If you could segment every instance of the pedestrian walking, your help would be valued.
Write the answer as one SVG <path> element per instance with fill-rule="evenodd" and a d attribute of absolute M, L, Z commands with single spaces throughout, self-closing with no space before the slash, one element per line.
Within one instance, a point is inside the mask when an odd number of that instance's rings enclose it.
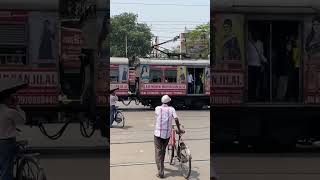
<path fill-rule="evenodd" d="M 164 178 L 164 161 L 166 149 L 167 146 L 171 135 L 172 121 L 175 120 L 175 122 L 178 128 L 178 133 L 183 133 L 184 131 L 180 129 L 180 124 L 175 109 L 168 104 L 171 102 L 171 98 L 167 95 L 164 95 L 161 99 L 162 105 L 155 108 L 155 113 L 156 119 L 154 133 L 155 155 L 155 159 L 157 166 L 158 173 L 155 175 L 160 178 Z"/>
<path fill-rule="evenodd" d="M 112 128 L 112 125 L 114 121 L 114 117 L 116 112 L 116 107 L 115 107 L 117 100 L 118 102 L 118 97 L 116 95 L 115 91 L 119 89 L 117 88 L 118 89 L 114 89 L 110 91 L 110 128 Z"/>

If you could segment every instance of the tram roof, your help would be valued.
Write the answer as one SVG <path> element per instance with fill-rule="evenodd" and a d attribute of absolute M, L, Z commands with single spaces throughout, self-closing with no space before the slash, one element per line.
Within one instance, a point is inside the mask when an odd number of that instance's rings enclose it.
<path fill-rule="evenodd" d="M 128 65 L 128 58 L 122 57 L 111 57 L 110 60 L 110 64 L 121 64 Z"/>
<path fill-rule="evenodd" d="M 1 0 L 0 5 L 0 9 L 3 10 L 14 11 L 12 10 L 32 11 L 58 11 L 59 9 L 59 1 L 61 0 Z M 107 10 L 108 6 L 107 1 L 105 0 L 95 0 L 97 10 Z"/>
<path fill-rule="evenodd" d="M 202 66 L 209 66 L 210 64 L 210 60 L 201 59 L 197 60 L 193 59 L 188 60 L 184 60 L 168 59 L 158 60 L 160 59 L 145 59 L 141 58 L 140 60 L 140 64 L 160 65 L 177 65 L 181 66 L 185 65 Z"/>
<path fill-rule="evenodd" d="M 155 65 L 177 65 L 181 66 L 185 65 L 200 66 L 206 66 L 210 65 L 210 60 L 201 59 L 197 60 L 193 59 L 187 60 L 166 59 L 153 59 L 139 58 L 140 64 Z M 128 64 L 128 58 L 120 57 L 111 57 L 110 59 L 110 63 L 113 64 Z"/>
<path fill-rule="evenodd" d="M 213 1 L 213 11 L 222 12 L 256 13 L 263 13 L 288 14 L 314 14 L 320 12 L 320 1 L 316 0 L 240 0 L 236 1 L 232 0 L 222 0 L 218 1 Z"/>

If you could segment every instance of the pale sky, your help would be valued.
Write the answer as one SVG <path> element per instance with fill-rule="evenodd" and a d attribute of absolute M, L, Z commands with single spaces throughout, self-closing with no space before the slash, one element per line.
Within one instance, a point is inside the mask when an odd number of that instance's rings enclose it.
<path fill-rule="evenodd" d="M 144 0 L 111 0 L 110 3 L 111 7 L 110 14 L 112 16 L 120 14 L 124 12 L 130 12 L 138 14 L 138 22 L 144 22 L 152 28 L 152 32 L 155 36 L 159 36 L 159 43 L 171 39 L 178 35 L 182 32 L 184 32 L 185 27 L 188 29 L 192 29 L 197 25 L 206 23 L 210 21 L 210 1 L 208 0 Z M 166 48 L 171 48 L 177 45 L 177 43 L 169 43 L 162 46 Z"/>

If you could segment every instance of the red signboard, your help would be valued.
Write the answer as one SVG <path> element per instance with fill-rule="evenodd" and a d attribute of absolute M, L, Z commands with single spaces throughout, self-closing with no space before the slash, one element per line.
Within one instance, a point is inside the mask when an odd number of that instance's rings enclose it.
<path fill-rule="evenodd" d="M 129 80 L 130 82 L 134 82 L 136 78 L 136 71 L 134 70 L 129 70 Z"/>
<path fill-rule="evenodd" d="M 163 94 L 172 95 L 186 95 L 187 85 L 185 84 L 166 84 L 162 83 L 164 84 L 142 84 L 141 87 L 141 94 L 144 95 L 165 95 Z"/>
<path fill-rule="evenodd" d="M 61 30 L 61 50 L 63 66 L 66 67 L 68 67 L 79 68 L 81 63 L 80 62 L 79 56 L 81 55 L 81 47 L 82 43 L 81 30 L 77 29 L 70 28 L 66 28 L 62 27 Z"/>
<path fill-rule="evenodd" d="M 116 84 L 110 84 L 110 89 L 114 89 L 118 88 L 120 89 L 116 91 L 116 93 L 118 96 L 121 95 L 128 95 L 128 92 L 129 88 L 128 84 L 120 83 Z"/>
<path fill-rule="evenodd" d="M 14 23 L 22 22 L 23 23 L 27 21 L 28 16 L 28 12 L 22 11 L 0 11 L 0 20 L 1 22 Z"/>
<path fill-rule="evenodd" d="M 12 68 L 0 68 L 0 79 L 18 79 L 24 81 L 29 82 L 28 88 L 21 90 L 17 92 L 17 96 L 19 101 L 19 104 L 27 106 L 30 105 L 46 105 L 44 106 L 56 105 L 58 102 L 58 79 L 57 70 L 52 68 Z"/>
<path fill-rule="evenodd" d="M 211 79 L 211 85 L 213 86 L 212 90 L 213 96 L 211 100 L 212 104 L 238 104 L 242 102 L 243 100 L 244 75 L 245 74 L 241 71 L 223 71 L 213 70 L 213 73 Z"/>

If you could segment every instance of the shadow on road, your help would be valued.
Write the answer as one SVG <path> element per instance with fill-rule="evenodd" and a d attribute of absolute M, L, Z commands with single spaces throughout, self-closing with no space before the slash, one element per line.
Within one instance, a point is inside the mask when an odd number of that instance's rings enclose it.
<path fill-rule="evenodd" d="M 120 126 L 113 125 L 113 128 L 116 129 L 123 129 L 127 130 L 133 128 L 133 126 L 124 126 L 123 128 Z"/>
<path fill-rule="evenodd" d="M 165 168 L 164 170 L 168 173 L 165 173 L 165 177 L 182 177 L 182 173 L 180 167 L 177 165 L 173 166 L 177 168 L 176 170 L 172 169 Z M 191 174 L 189 178 L 187 179 L 192 180 L 200 180 L 199 176 L 201 175 L 198 172 L 191 169 Z"/>

